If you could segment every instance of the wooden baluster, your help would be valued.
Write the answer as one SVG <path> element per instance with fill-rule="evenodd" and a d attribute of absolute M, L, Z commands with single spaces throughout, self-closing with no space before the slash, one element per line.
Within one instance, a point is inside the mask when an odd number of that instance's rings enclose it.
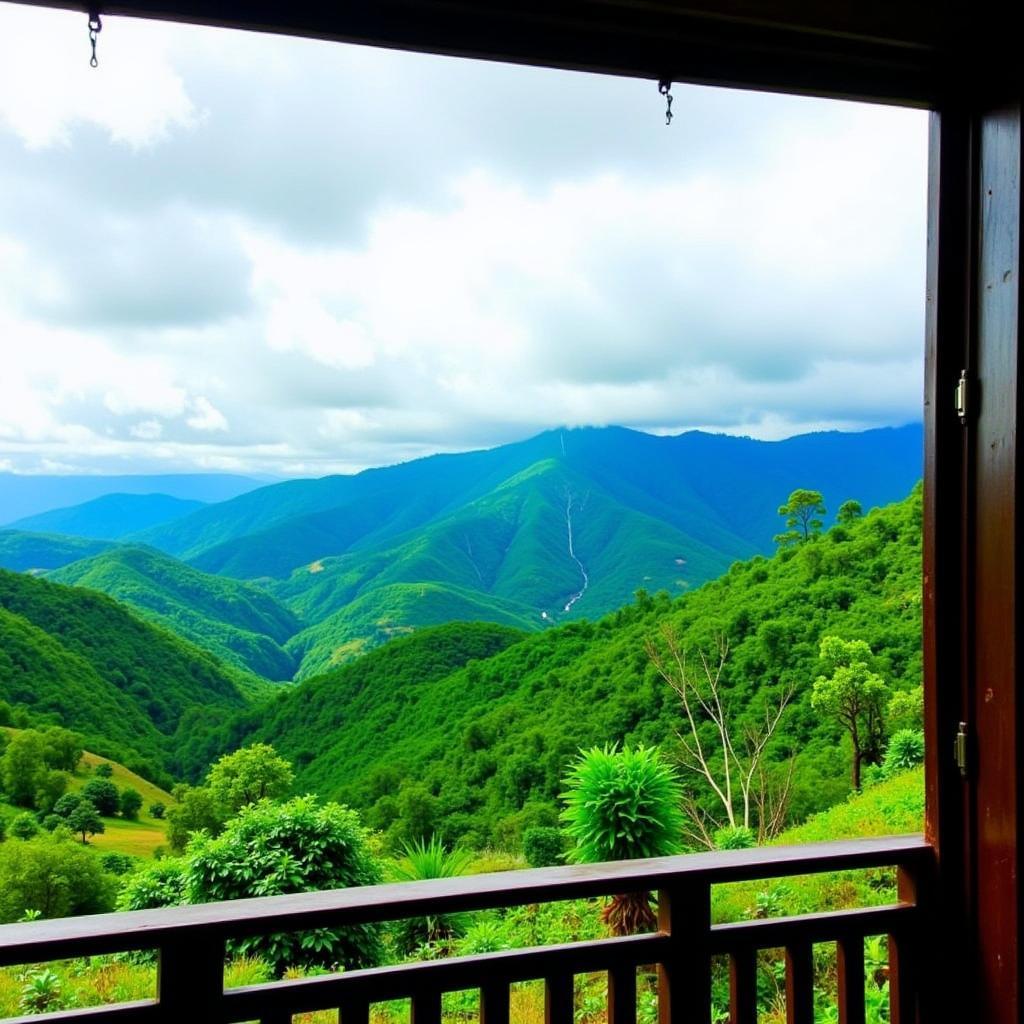
<path fill-rule="evenodd" d="M 807 942 L 786 949 L 786 990 L 787 1024 L 814 1024 L 814 983 L 812 946 Z"/>
<path fill-rule="evenodd" d="M 370 1016 L 370 1005 L 365 1001 L 353 1001 L 344 1005 L 339 1011 L 339 1018 L 340 1024 L 369 1024 Z"/>
<path fill-rule="evenodd" d="M 545 984 L 545 1024 L 573 1024 L 574 1018 L 574 982 L 572 974 L 562 974 L 546 978 Z"/>
<path fill-rule="evenodd" d="M 757 951 L 753 949 L 744 949 L 730 954 L 730 1024 L 757 1024 Z"/>
<path fill-rule="evenodd" d="M 918 1019 L 916 993 L 915 963 L 913 953 L 919 937 L 912 932 L 908 931 L 889 936 L 888 948 L 889 957 L 890 1015 L 892 1024 L 917 1024 Z M 900 867 L 897 871 L 898 894 L 900 902 L 916 905 L 918 896 L 916 879 L 906 868 Z"/>
<path fill-rule="evenodd" d="M 442 999 L 440 991 L 417 992 L 412 998 L 411 1024 L 441 1024 Z"/>
<path fill-rule="evenodd" d="M 636 1024 L 636 967 L 631 964 L 614 967 L 608 971 L 608 1024 Z"/>
<path fill-rule="evenodd" d="M 510 1006 L 510 992 L 508 983 L 496 982 L 492 981 L 481 987 L 480 996 L 480 1024 L 509 1024 Z"/>
<path fill-rule="evenodd" d="M 659 1024 L 711 1024 L 711 969 L 709 949 L 710 925 L 710 885 L 705 882 L 691 882 L 683 886 L 658 893 L 659 930 L 670 937 L 669 949 L 658 969 L 659 1007 Z"/>
<path fill-rule="evenodd" d="M 194 931 L 179 941 L 165 943 L 159 951 L 157 977 L 158 1019 L 164 1024 L 180 1024 L 184 1021 L 195 1020 L 201 1021 L 218 1019 L 221 1001 L 223 997 L 225 946 L 223 939 L 213 938 Z"/>
<path fill-rule="evenodd" d="M 861 935 L 840 939 L 837 944 L 838 998 L 839 1019 L 840 1024 L 865 1024 L 864 942 Z"/>

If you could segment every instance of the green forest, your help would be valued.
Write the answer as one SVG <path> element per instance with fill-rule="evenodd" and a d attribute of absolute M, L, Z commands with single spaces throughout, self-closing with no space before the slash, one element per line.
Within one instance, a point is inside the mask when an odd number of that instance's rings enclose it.
<path fill-rule="evenodd" d="M 239 578 L 153 547 L 155 527 L 110 543 L 8 531 L 7 549 L 39 562 L 0 572 L 0 922 L 535 866 L 918 830 L 923 812 L 921 706 L 921 489 L 867 511 L 855 500 L 797 486 L 774 496 L 769 543 L 717 568 L 715 523 L 705 523 L 708 562 L 700 562 L 703 541 L 686 540 L 698 572 L 690 583 L 628 569 L 634 558 L 684 569 L 679 539 L 659 529 L 652 498 L 638 499 L 616 533 L 614 509 L 561 466 L 541 460 L 410 533 L 407 523 L 373 549 L 331 554 L 276 577 Z M 325 970 L 628 933 L 653 926 L 648 898 L 623 897 L 562 907 L 516 910 L 239 943 L 229 949 L 228 977 L 242 983 Z M 155 982 L 152 963 L 109 957 L 101 964 L 0 973 L 0 1013 L 28 1013 L 100 1003 L 108 975 L 124 998 L 146 998 Z M 716 889 L 718 921 L 886 901 L 894 881 L 885 871 Z M 537 606 L 569 607 L 592 584 L 600 614 L 536 614 Z M 784 1003 L 767 960 L 759 991 L 766 1020 Z M 585 581 L 558 583 L 566 528 Z M 834 994 L 834 965 L 818 964 L 822 1023 Z M 869 1021 L 884 1021 L 885 982 L 869 983 Z M 576 1000 L 601 1021 L 597 995 L 581 978 Z M 523 995 L 522 1020 L 542 1012 L 542 995 Z M 570 516 L 576 500 L 593 518 L 574 535 Z M 651 828 L 623 828 L 622 807 Z M 722 771 L 744 781 L 725 794 Z M 716 977 L 716 1000 L 725 999 L 727 980 Z M 182 524 L 210 508 L 184 509 Z M 54 877 L 73 880 L 55 896 Z"/>

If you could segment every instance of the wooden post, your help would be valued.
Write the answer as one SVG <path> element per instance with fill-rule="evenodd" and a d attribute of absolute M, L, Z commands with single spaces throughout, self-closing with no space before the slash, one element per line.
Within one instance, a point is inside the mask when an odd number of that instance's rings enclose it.
<path fill-rule="evenodd" d="M 160 1024 L 178 1024 L 187 1021 L 203 1024 L 217 1019 L 219 1006 L 223 995 L 225 944 L 222 939 L 212 938 L 194 931 L 180 941 L 166 944 L 160 948 L 157 976 L 157 992 Z"/>
<path fill-rule="evenodd" d="M 659 1007 L 659 1024 L 711 1024 L 711 969 L 709 949 L 710 919 L 710 885 L 705 881 L 658 892 L 658 910 L 659 930 L 670 937 L 670 948 L 658 969 Z"/>

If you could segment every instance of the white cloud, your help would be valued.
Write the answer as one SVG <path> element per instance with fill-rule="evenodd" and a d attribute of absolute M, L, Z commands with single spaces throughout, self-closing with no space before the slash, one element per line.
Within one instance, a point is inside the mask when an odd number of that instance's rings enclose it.
<path fill-rule="evenodd" d="M 228 422 L 225 416 L 204 396 L 198 396 L 191 402 L 192 414 L 186 420 L 187 425 L 194 430 L 206 432 L 213 432 L 226 431 L 228 427 Z"/>
<path fill-rule="evenodd" d="M 14 60 L 0 66 L 0 336 L 6 363 L 0 379 L 0 458 L 24 470 L 46 459 L 90 468 L 204 467 L 314 474 L 505 441 L 558 424 L 616 423 L 663 431 L 703 427 L 771 437 L 830 425 L 856 429 L 920 416 L 924 249 L 925 116 L 917 112 L 677 86 L 675 122 L 666 130 L 651 83 L 431 58 L 297 40 L 106 19 L 97 70 L 89 69 L 84 16 L 7 6 L 0 9 L 0 29 L 20 39 Z"/>

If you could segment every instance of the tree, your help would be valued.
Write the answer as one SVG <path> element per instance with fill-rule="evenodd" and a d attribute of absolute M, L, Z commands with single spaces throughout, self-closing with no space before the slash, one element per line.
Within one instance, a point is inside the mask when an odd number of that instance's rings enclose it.
<path fill-rule="evenodd" d="M 13 710 L 10 704 L 4 700 L 0 700 L 0 727 L 7 727 L 12 726 Z"/>
<path fill-rule="evenodd" d="M 81 791 L 83 798 L 92 803 L 99 814 L 110 817 L 116 814 L 120 806 L 120 795 L 115 784 L 105 779 L 93 779 L 85 784 Z"/>
<path fill-rule="evenodd" d="M 863 515 L 862 507 L 860 502 L 854 499 L 850 499 L 841 504 L 837 512 L 836 518 L 837 522 L 844 525 L 848 525 L 858 519 Z"/>
<path fill-rule="evenodd" d="M 729 654 L 729 643 L 725 637 L 716 637 L 714 654 L 699 650 L 699 668 L 695 671 L 672 626 L 662 628 L 660 645 L 649 638 L 646 644 L 648 657 L 665 683 L 669 685 L 679 699 L 684 721 L 683 730 L 675 730 L 682 751 L 681 766 L 707 782 L 720 813 L 709 812 L 692 793 L 685 796 L 683 802 L 689 823 L 685 829 L 691 840 L 712 850 L 720 846 L 716 835 L 724 829 L 748 831 L 761 843 L 773 838 L 784 828 L 794 768 L 793 757 L 783 767 L 773 770 L 767 763 L 767 752 L 793 694 L 792 688 L 784 689 L 774 700 L 766 701 L 763 720 L 741 724 L 732 715 L 723 684 L 723 675 Z M 708 738 L 708 731 L 715 737 L 712 744 Z"/>
<path fill-rule="evenodd" d="M 143 803 L 143 799 L 140 793 L 133 788 L 128 787 L 121 791 L 120 798 L 120 812 L 123 817 L 130 820 L 137 820 Z"/>
<path fill-rule="evenodd" d="M 642 746 L 620 750 L 614 745 L 582 751 L 570 767 L 561 798 L 566 802 L 561 816 L 576 845 L 566 858 L 583 864 L 671 855 L 682 850 L 682 788 L 673 768 L 664 762 L 656 748 Z M 604 919 L 615 935 L 626 935 L 652 930 L 657 923 L 646 891 L 614 896 L 603 912 Z"/>
<path fill-rule="evenodd" d="M 820 656 L 832 675 L 819 677 L 814 681 L 811 700 L 813 709 L 836 719 L 849 733 L 853 750 L 851 781 L 855 791 L 861 787 L 861 766 L 865 762 L 878 764 L 884 740 L 883 710 L 889 695 L 889 689 L 881 676 L 869 668 L 872 655 L 868 644 L 861 640 L 846 641 L 836 636 L 826 636 L 821 639 Z"/>
<path fill-rule="evenodd" d="M 113 766 L 108 762 L 100 762 L 95 767 L 94 772 L 97 777 L 108 779 L 112 777 L 113 773 Z"/>
<path fill-rule="evenodd" d="M 105 832 L 105 827 L 95 806 L 89 800 L 82 800 L 78 805 L 66 818 L 67 826 L 76 833 L 81 835 L 83 844 L 87 844 L 87 836 Z"/>
<path fill-rule="evenodd" d="M 34 799 L 34 805 L 37 811 L 45 814 L 52 811 L 56 803 L 66 791 L 69 779 L 66 772 L 54 769 L 50 769 L 43 772 L 39 779 Z"/>
<path fill-rule="evenodd" d="M 377 884 L 382 879 L 380 868 L 368 850 L 366 833 L 355 812 L 332 802 L 319 807 L 314 797 L 300 797 L 279 805 L 265 801 L 245 806 L 217 838 L 205 833 L 194 833 L 186 851 L 186 895 L 188 902 L 198 903 Z M 228 942 L 230 954 L 263 957 L 279 972 L 290 966 L 326 966 L 339 963 L 346 969 L 374 966 L 382 957 L 381 932 L 378 924 L 364 924 L 253 937 Z"/>
<path fill-rule="evenodd" d="M 41 780 L 46 771 L 44 756 L 45 746 L 42 736 L 34 730 L 24 730 L 14 735 L 4 752 L 0 767 L 4 788 L 10 801 L 18 806 L 31 807 Z"/>
<path fill-rule="evenodd" d="M 250 804 L 284 795 L 291 785 L 294 775 L 291 764 L 277 754 L 271 745 L 257 743 L 221 757 L 212 767 L 207 778 L 207 785 L 214 799 L 226 813 L 233 813 Z"/>
<path fill-rule="evenodd" d="M 892 735 L 901 730 L 921 730 L 923 726 L 923 689 L 920 685 L 908 690 L 899 690 L 894 693 L 888 704 L 886 718 L 886 723 L 889 731 Z"/>
<path fill-rule="evenodd" d="M 66 819 L 83 801 L 83 797 L 78 793 L 66 793 L 55 802 L 52 810 L 54 814 Z"/>
<path fill-rule="evenodd" d="M 165 817 L 166 809 L 166 805 L 162 802 L 158 801 L 150 804 L 148 809 L 149 813 L 154 819 L 161 820 Z"/>
<path fill-rule="evenodd" d="M 218 835 L 223 829 L 224 817 L 219 806 L 208 788 L 182 785 L 174 788 L 174 796 L 177 804 L 167 812 L 168 828 L 168 841 L 172 849 L 179 853 L 183 851 L 192 835 L 199 832 L 205 832 L 212 836 Z"/>
<path fill-rule="evenodd" d="M 113 883 L 103 871 L 98 857 L 72 840 L 67 830 L 60 829 L 51 834 L 44 834 L 20 843 L 7 842 L 0 846 L 0 921 L 9 922 L 22 919 L 27 910 L 36 910 L 45 918 L 104 912 L 113 908 Z"/>
<path fill-rule="evenodd" d="M 52 726 L 43 730 L 42 734 L 45 745 L 44 759 L 51 768 L 73 773 L 76 769 L 84 751 L 82 737 L 71 730 L 58 726 Z"/>
<path fill-rule="evenodd" d="M 541 867 L 559 864 L 563 862 L 566 845 L 565 837 L 560 829 L 548 826 L 535 826 L 525 829 L 523 835 L 523 852 L 528 864 L 532 867 Z"/>
<path fill-rule="evenodd" d="M 791 492 L 787 502 L 779 507 L 778 514 L 785 517 L 786 532 L 776 535 L 774 539 L 781 547 L 805 542 L 821 531 L 826 510 L 821 492 L 805 489 L 798 489 Z"/>

